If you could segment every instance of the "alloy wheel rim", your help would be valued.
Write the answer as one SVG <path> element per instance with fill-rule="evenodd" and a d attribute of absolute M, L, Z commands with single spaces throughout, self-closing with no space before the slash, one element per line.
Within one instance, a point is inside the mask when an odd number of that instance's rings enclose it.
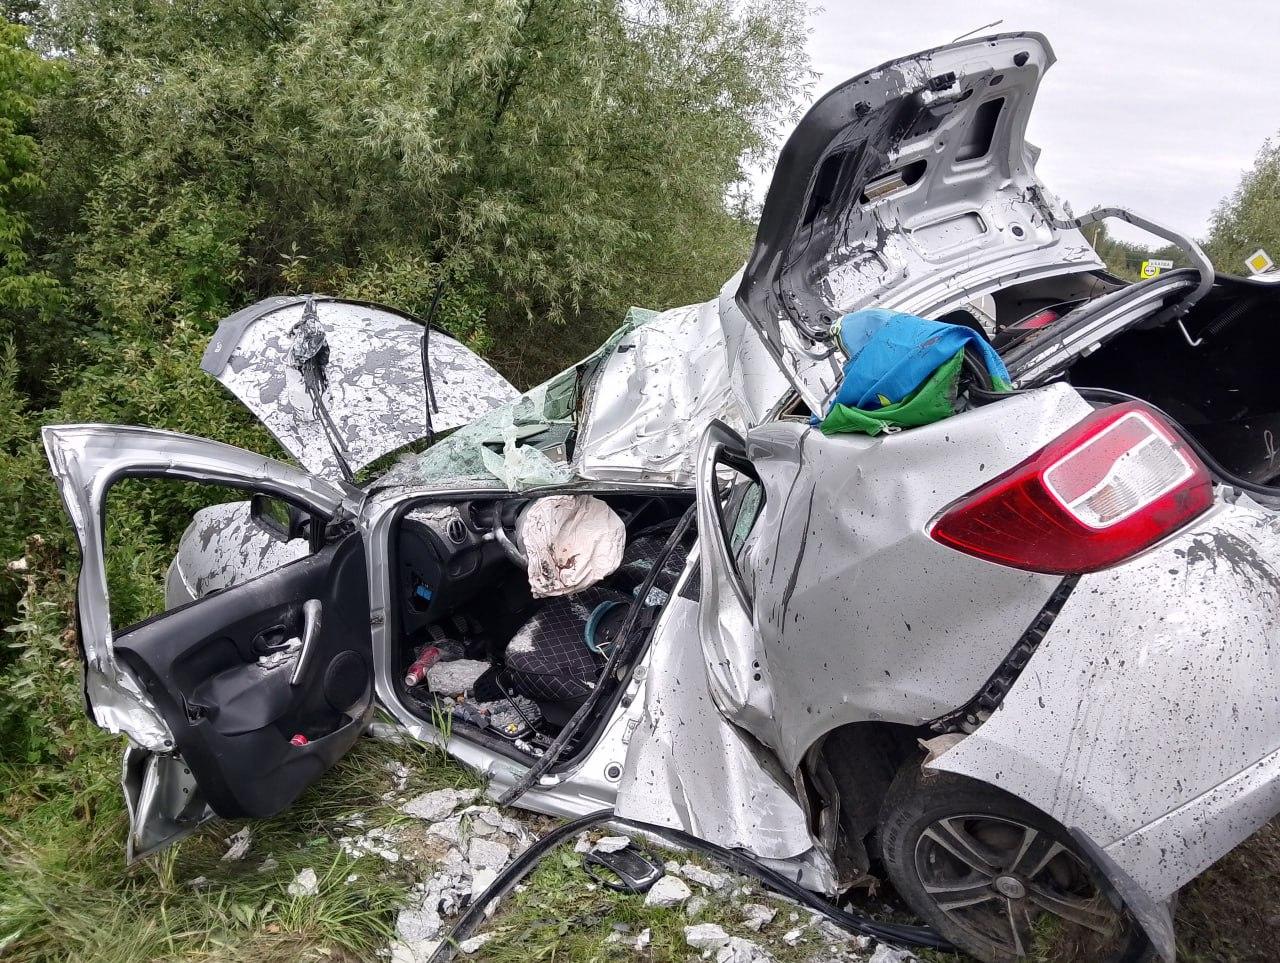
<path fill-rule="evenodd" d="M 917 839 L 914 856 L 918 880 L 937 908 L 962 930 L 1001 947 L 1005 953 L 1019 958 L 1030 955 L 1038 933 L 1047 925 L 1068 928 L 1073 943 L 1088 943 L 1085 959 L 1109 941 L 1114 942 L 1123 930 L 1120 911 L 1097 885 L 1088 865 L 1049 833 L 1017 820 L 983 814 L 962 814 L 934 820 Z"/>

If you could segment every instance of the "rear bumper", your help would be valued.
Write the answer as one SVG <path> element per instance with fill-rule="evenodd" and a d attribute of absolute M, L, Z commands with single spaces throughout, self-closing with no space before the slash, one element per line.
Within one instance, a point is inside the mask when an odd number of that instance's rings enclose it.
<path fill-rule="evenodd" d="M 1107 854 L 1127 871 L 1130 878 L 1150 894 L 1166 889 L 1170 875 L 1188 880 L 1198 875 L 1280 812 L 1280 753 L 1279 749 L 1197 797 L 1105 847 Z"/>
<path fill-rule="evenodd" d="M 1130 563 L 1082 578 L 1029 663 L 993 716 L 931 765 L 993 784 L 1031 803 L 1089 841 L 1148 905 L 1159 905 L 1280 811 L 1280 516 L 1244 499 L 1235 504 L 1220 503 L 1188 528 Z"/>

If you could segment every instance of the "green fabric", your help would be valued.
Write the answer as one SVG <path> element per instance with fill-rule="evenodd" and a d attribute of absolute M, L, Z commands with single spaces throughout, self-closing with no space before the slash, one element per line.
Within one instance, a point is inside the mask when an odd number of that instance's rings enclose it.
<path fill-rule="evenodd" d="M 942 365 L 922 384 L 906 398 L 872 411 L 839 404 L 834 405 L 818 426 L 825 435 L 845 433 L 862 433 L 875 436 L 885 430 L 927 425 L 953 415 L 957 392 L 957 384 L 963 361 L 963 349 Z M 997 385 L 997 390 L 1007 390 L 1007 386 Z"/>

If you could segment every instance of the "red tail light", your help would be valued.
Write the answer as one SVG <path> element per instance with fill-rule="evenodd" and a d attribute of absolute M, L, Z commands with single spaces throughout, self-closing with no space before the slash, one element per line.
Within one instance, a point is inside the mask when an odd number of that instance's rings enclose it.
<path fill-rule="evenodd" d="M 1129 402 L 1095 412 L 1026 461 L 950 506 L 932 525 L 930 535 L 943 544 L 981 558 L 1022 569 L 1055 574 L 1085 573 L 1114 565 L 1141 552 L 1206 511 L 1213 501 L 1211 478 L 1202 463 L 1169 426 L 1144 405 Z"/>

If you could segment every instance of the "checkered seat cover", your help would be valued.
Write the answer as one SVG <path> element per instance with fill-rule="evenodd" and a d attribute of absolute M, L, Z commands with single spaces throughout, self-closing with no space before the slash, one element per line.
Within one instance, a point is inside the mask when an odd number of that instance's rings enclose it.
<path fill-rule="evenodd" d="M 516 691 L 536 702 L 548 723 L 564 725 L 587 698 L 599 678 L 605 659 L 587 648 L 586 627 L 593 612 L 604 602 L 632 603 L 634 595 L 597 584 L 574 595 L 550 599 L 521 628 L 510 641 L 505 654 L 505 677 Z M 633 592 L 643 583 L 670 534 L 664 531 L 639 536 L 627 544 L 620 567 L 609 580 Z M 676 546 L 655 580 L 655 587 L 670 593 L 687 560 L 688 546 Z M 617 608 L 614 623 L 624 610 Z"/>
<path fill-rule="evenodd" d="M 513 636 L 505 652 L 506 676 L 517 691 L 539 703 L 572 703 L 579 706 L 593 689 L 605 660 L 587 647 L 585 636 L 587 623 L 593 611 L 604 602 L 630 603 L 630 595 L 600 586 L 593 586 L 573 595 L 550 599 Z"/>

